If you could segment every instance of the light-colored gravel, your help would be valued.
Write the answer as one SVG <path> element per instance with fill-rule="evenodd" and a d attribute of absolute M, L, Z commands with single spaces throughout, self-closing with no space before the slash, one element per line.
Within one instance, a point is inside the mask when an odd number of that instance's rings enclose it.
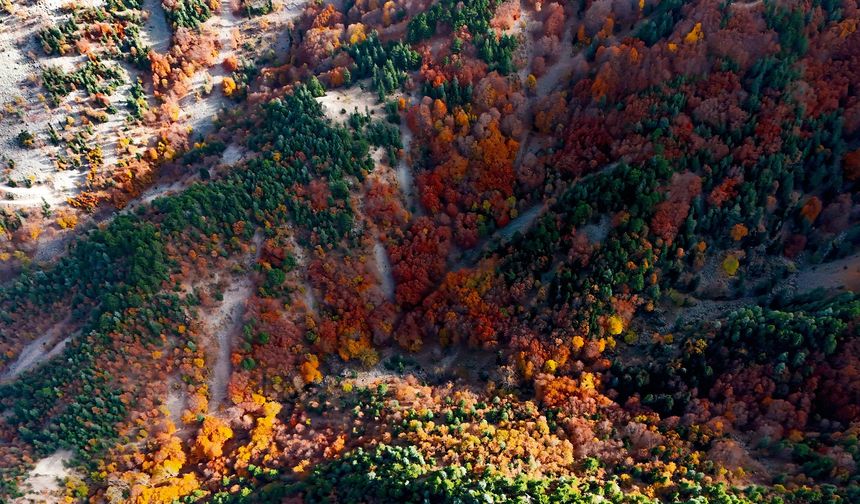
<path fill-rule="evenodd" d="M 23 485 L 30 490 L 21 498 L 17 499 L 15 503 L 39 503 L 50 504 L 63 502 L 60 493 L 61 488 L 60 481 L 71 475 L 71 471 L 65 466 L 72 458 L 72 452 L 67 450 L 59 450 L 51 455 L 38 461 L 35 466 L 30 472 Z"/>
<path fill-rule="evenodd" d="M 395 283 L 388 254 L 381 242 L 377 239 L 374 245 L 374 255 L 381 283 L 381 287 L 384 294 L 389 301 L 394 301 L 395 287 Z"/>
<path fill-rule="evenodd" d="M 65 347 L 71 336 L 64 336 L 64 329 L 66 329 L 68 321 L 63 321 L 58 323 L 43 334 L 27 344 L 19 354 L 16 360 L 10 364 L 0 378 L 0 381 L 6 381 L 12 379 L 46 361 L 60 354 Z"/>
<path fill-rule="evenodd" d="M 210 333 L 214 335 L 218 350 L 216 362 L 212 369 L 209 408 L 210 412 L 216 412 L 227 396 L 227 388 L 232 372 L 231 353 L 235 338 L 241 331 L 245 305 L 252 292 L 253 285 L 250 278 L 244 278 L 231 284 L 229 288 L 223 293 L 223 300 L 216 310 L 204 317 L 204 323 Z"/>

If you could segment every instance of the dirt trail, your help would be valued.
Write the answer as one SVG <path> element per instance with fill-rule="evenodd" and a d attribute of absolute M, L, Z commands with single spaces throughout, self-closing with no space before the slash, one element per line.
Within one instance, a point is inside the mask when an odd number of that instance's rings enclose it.
<path fill-rule="evenodd" d="M 231 284 L 223 294 L 223 299 L 220 305 L 211 313 L 204 315 L 204 323 L 207 329 L 207 334 L 214 335 L 217 346 L 217 355 L 215 364 L 212 369 L 210 392 L 209 411 L 214 413 L 227 397 L 227 387 L 232 373 L 231 356 L 232 349 L 235 345 L 235 338 L 241 331 L 246 303 L 254 290 L 254 283 L 251 276 L 246 275 L 238 279 L 231 279 Z M 259 232 L 251 239 L 256 248 L 256 254 L 249 257 L 247 263 L 252 265 L 260 255 L 263 235 Z"/>
<path fill-rule="evenodd" d="M 65 320 L 56 324 L 43 334 L 26 345 L 23 350 L 19 353 L 18 357 L 6 370 L 0 377 L 0 382 L 10 380 L 42 363 L 47 361 L 61 353 L 72 336 L 61 337 L 69 321 Z"/>
<path fill-rule="evenodd" d="M 304 275 L 307 271 L 308 259 L 303 247 L 298 244 L 292 235 L 290 239 L 293 249 L 299 270 L 305 273 L 302 276 L 302 282 L 300 289 L 301 298 L 307 309 L 311 312 L 316 311 L 317 303 L 312 287 L 309 283 Z"/>
<path fill-rule="evenodd" d="M 405 155 L 398 163 L 396 167 L 396 174 L 399 186 L 406 202 L 406 208 L 412 213 L 420 216 L 422 211 L 419 205 L 415 205 L 414 190 L 415 186 L 413 174 Z M 411 132 L 405 124 L 400 127 L 401 132 L 401 136 L 404 152 L 409 153 L 413 137 Z"/>
<path fill-rule="evenodd" d="M 584 58 L 582 52 L 575 52 L 565 50 L 558 61 L 548 69 L 546 73 L 537 80 L 536 94 L 543 97 L 547 96 L 557 89 L 560 84 L 568 82 L 567 76 L 573 71 L 577 58 Z M 565 29 L 560 47 L 565 48 L 569 48 L 573 47 L 573 32 L 572 23 Z"/>
<path fill-rule="evenodd" d="M 216 310 L 205 318 L 205 324 L 215 337 L 218 349 L 216 362 L 212 369 L 209 410 L 214 413 L 227 397 L 227 386 L 232 372 L 231 359 L 231 353 L 235 337 L 241 330 L 245 303 L 251 294 L 253 286 L 251 279 L 246 277 L 232 284 L 223 295 L 223 301 Z"/>
<path fill-rule="evenodd" d="M 230 143 L 226 148 L 223 153 L 221 162 L 226 165 L 231 166 L 236 164 L 245 159 L 246 154 L 245 149 L 241 146 L 234 143 Z"/>
<path fill-rule="evenodd" d="M 860 252 L 850 256 L 830 262 L 811 266 L 799 272 L 794 278 L 795 285 L 805 290 L 812 290 L 820 287 L 825 288 L 843 288 L 855 292 L 860 292 Z"/>
<path fill-rule="evenodd" d="M 390 262 L 387 251 L 381 242 L 377 239 L 374 245 L 374 254 L 380 277 L 382 290 L 388 300 L 394 301 L 395 284 Z"/>
<path fill-rule="evenodd" d="M 220 34 L 221 49 L 220 56 L 222 59 L 235 54 L 235 50 L 233 40 L 232 31 L 241 25 L 242 19 L 234 14 L 232 10 L 232 2 L 226 1 L 221 3 L 221 7 L 220 16 L 217 22 Z"/>
<path fill-rule="evenodd" d="M 546 205 L 540 204 L 532 207 L 522 213 L 504 227 L 495 231 L 492 235 L 480 241 L 477 246 L 464 252 L 451 268 L 453 271 L 473 265 L 480 259 L 487 247 L 494 243 L 502 243 L 510 240 L 517 231 L 524 234 L 531 226 L 535 221 L 546 209 Z"/>

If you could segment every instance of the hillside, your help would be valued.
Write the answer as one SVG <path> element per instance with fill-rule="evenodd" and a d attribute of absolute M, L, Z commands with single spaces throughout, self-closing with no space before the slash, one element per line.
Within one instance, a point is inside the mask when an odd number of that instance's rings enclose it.
<path fill-rule="evenodd" d="M 850 504 L 860 501 L 860 7 L 856 0 L 761 1 L 305 0 L 5 0 L 0 17 L 0 502 L 219 503 L 312 502 L 453 502 Z"/>

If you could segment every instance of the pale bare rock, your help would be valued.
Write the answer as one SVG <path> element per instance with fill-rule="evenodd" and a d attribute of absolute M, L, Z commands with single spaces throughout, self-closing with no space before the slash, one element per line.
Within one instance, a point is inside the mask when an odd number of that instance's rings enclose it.
<path fill-rule="evenodd" d="M 537 96 L 547 96 L 557 89 L 564 83 L 569 82 L 569 77 L 577 66 L 577 62 L 581 63 L 585 61 L 583 53 L 578 53 L 575 55 L 568 54 L 563 52 L 560 61 L 550 67 L 547 73 L 537 80 L 536 91 Z M 571 43 L 569 36 L 566 35 L 563 44 L 567 43 Z"/>
<path fill-rule="evenodd" d="M 26 54 L 30 49 L 35 49 L 32 38 L 38 28 L 38 20 L 32 19 L 31 8 L 20 6 L 14 6 L 14 15 L 0 13 L 0 64 L 3 70 L 0 74 L 0 104 L 4 105 L 16 99 L 26 97 L 24 90 L 27 80 L 36 72 L 36 65 Z"/>
<path fill-rule="evenodd" d="M 301 15 L 301 14 L 308 5 L 307 1 L 301 0 L 283 0 L 281 3 L 276 2 L 276 10 L 268 15 L 270 18 L 281 21 L 293 19 Z"/>
<path fill-rule="evenodd" d="M 309 4 L 303 0 L 287 0 L 279 3 L 275 0 L 275 10 L 266 15 L 266 21 L 270 26 L 275 27 L 275 36 L 270 45 L 278 54 L 288 54 L 291 44 L 291 30 L 293 26 L 294 20 L 298 18 Z"/>
<path fill-rule="evenodd" d="M 207 71 L 200 71 L 193 76 L 191 86 L 192 92 L 180 102 L 185 120 L 191 127 L 194 133 L 200 135 L 206 135 L 214 129 L 214 120 L 221 110 L 230 106 L 230 102 L 224 94 L 218 91 L 206 92 L 205 88 L 210 86 L 214 89 L 220 89 L 226 73 L 223 67 L 219 64 L 214 66 Z M 244 20 L 234 14 L 231 7 L 231 1 L 221 1 L 221 10 L 218 15 L 211 18 L 205 22 L 202 29 L 217 32 L 220 48 L 216 61 L 221 62 L 230 57 L 239 56 L 234 40 L 234 32 L 239 33 Z"/>
<path fill-rule="evenodd" d="M 372 117 L 378 120 L 385 120 L 384 104 L 378 103 L 378 99 L 375 95 L 356 86 L 346 89 L 327 90 L 326 95 L 317 99 L 327 117 L 339 124 L 344 123 L 352 112 L 370 113 Z M 408 159 L 413 136 L 405 122 L 399 126 L 404 155 L 393 168 L 394 174 L 404 200 L 406 208 L 415 215 L 422 215 L 421 207 L 415 205 L 415 183 Z M 385 150 L 380 148 L 373 151 L 371 155 L 375 163 L 374 173 L 378 173 L 388 168 L 385 162 Z M 390 98 L 395 101 L 401 98 L 409 98 L 398 93 Z M 387 180 L 387 172 L 382 176 Z"/>
<path fill-rule="evenodd" d="M 160 0 L 144 0 L 143 5 L 143 10 L 148 16 L 144 24 L 144 29 L 141 34 L 142 41 L 158 53 L 164 53 L 169 49 L 171 40 L 171 32 Z"/>
<path fill-rule="evenodd" d="M 406 207 L 413 213 L 420 215 L 420 207 L 415 205 L 414 192 L 414 179 L 413 174 L 405 155 L 398 163 L 396 169 L 397 181 L 406 203 Z M 404 152 L 409 153 L 413 135 L 405 124 L 401 126 L 401 136 Z"/>
<path fill-rule="evenodd" d="M 730 294 L 730 278 L 725 274 L 720 265 L 723 256 L 717 256 L 707 262 L 699 273 L 702 279 L 699 288 L 690 296 L 686 297 L 687 302 L 693 303 L 692 306 L 676 307 L 665 312 L 665 323 L 661 330 L 668 330 L 674 325 L 682 325 L 704 320 L 714 320 L 732 311 L 748 306 L 762 303 L 758 296 L 749 295 L 736 299 L 723 299 Z M 815 265 L 803 265 L 794 273 L 776 282 L 770 292 L 791 296 L 805 293 L 819 288 L 841 290 L 860 291 L 860 253 L 831 262 Z M 783 258 L 770 258 L 776 264 L 788 263 L 773 270 L 778 271 L 794 265 Z"/>
<path fill-rule="evenodd" d="M 309 285 L 305 284 L 303 287 L 303 299 L 308 309 L 312 312 L 316 311 L 317 307 L 317 302 L 313 290 Z"/>
<path fill-rule="evenodd" d="M 718 462 L 721 466 L 733 471 L 742 468 L 749 474 L 753 476 L 762 476 L 767 474 L 767 469 L 761 463 L 750 456 L 749 450 L 744 444 L 740 443 L 733 439 L 729 438 L 720 440 L 714 443 L 708 452 L 708 459 Z"/>
<path fill-rule="evenodd" d="M 65 116 L 76 118 L 88 102 L 83 91 L 74 91 L 64 98 L 59 108 L 49 108 L 45 92 L 39 85 L 39 75 L 46 68 L 56 67 L 66 72 L 72 72 L 87 61 L 87 57 L 79 54 L 45 55 L 37 42 L 37 34 L 42 28 L 59 23 L 70 15 L 63 7 L 71 4 L 88 7 L 97 6 L 104 2 L 97 0 L 71 2 L 64 0 L 50 0 L 16 6 L 16 16 L 11 16 L 0 24 L 0 66 L 11 71 L 0 72 L 0 104 L 10 104 L 14 114 L 7 114 L 0 132 L 0 155 L 5 165 L 11 168 L 8 177 L 17 187 L 0 187 L 0 206 L 35 208 L 46 204 L 52 207 L 64 206 L 70 198 L 78 195 L 86 180 L 86 174 L 75 170 L 58 171 L 54 159 L 65 152 L 63 148 L 48 143 L 48 129 L 61 130 Z M 110 114 L 105 122 L 96 121 L 92 124 L 93 136 L 87 138 L 88 144 L 100 146 L 105 166 L 112 166 L 119 160 L 117 131 L 125 128 L 127 113 L 121 112 L 116 114 Z M 137 73 L 127 63 L 112 61 L 108 65 L 116 65 L 124 71 L 123 84 L 108 98 L 112 107 L 124 112 L 127 92 Z M 21 146 L 16 138 L 23 130 L 33 136 L 33 144 L 29 149 Z"/>
<path fill-rule="evenodd" d="M 18 360 L 11 366 L 3 378 L 4 380 L 11 379 L 28 370 L 40 363 L 49 360 L 60 353 L 65 347 L 69 340 L 68 336 L 52 347 L 49 344 L 49 337 L 44 335 L 29 344 L 20 355 Z"/>
<path fill-rule="evenodd" d="M 222 49 L 222 56 L 225 57 L 234 53 L 235 49 L 233 42 L 232 31 L 241 26 L 243 19 L 237 16 L 233 11 L 232 6 L 232 2 L 228 1 L 222 1 L 221 6 L 220 18 L 217 21 L 221 37 Z"/>
<path fill-rule="evenodd" d="M 669 331 L 672 325 L 680 326 L 701 321 L 714 320 L 727 314 L 732 311 L 740 309 L 752 304 L 756 301 L 751 298 L 744 298 L 735 300 L 712 300 L 708 299 L 700 300 L 695 300 L 695 305 L 674 309 L 669 312 L 666 317 L 667 323 L 662 329 Z"/>
<path fill-rule="evenodd" d="M 42 0 L 37 4 L 50 11 L 57 11 L 68 5 L 78 5 L 84 7 L 97 7 L 104 4 L 104 0 Z"/>
<path fill-rule="evenodd" d="M 235 337 L 241 330 L 246 302 L 251 294 L 253 286 L 251 279 L 247 277 L 233 283 L 223 295 L 223 301 L 216 310 L 205 319 L 205 323 L 211 333 L 215 335 L 218 350 L 216 362 L 212 370 L 209 410 L 214 413 L 227 397 L 227 387 L 232 372 L 231 359 L 231 353 Z"/>
<path fill-rule="evenodd" d="M 576 58 L 583 58 L 582 53 L 575 53 L 572 51 L 561 51 L 557 62 L 548 68 L 547 72 L 541 78 L 537 79 L 537 85 L 536 92 L 537 96 L 548 96 L 563 83 L 568 82 L 568 78 L 576 66 Z M 572 25 L 568 25 L 565 30 L 560 47 L 571 47 L 573 43 L 573 34 Z"/>
<path fill-rule="evenodd" d="M 29 492 L 14 502 L 19 503 L 58 503 L 62 501 L 60 480 L 70 476 L 72 472 L 65 466 L 72 458 L 72 452 L 67 450 L 60 450 L 51 455 L 38 461 L 25 480 L 25 487 L 29 487 Z"/>
<path fill-rule="evenodd" d="M 12 168 L 7 177 L 20 185 L 16 188 L 0 188 L 0 206 L 37 207 L 43 204 L 43 200 L 52 205 L 63 204 L 69 196 L 73 196 L 78 193 L 76 177 L 71 173 L 58 172 L 48 154 L 57 149 L 45 144 L 45 133 L 50 123 L 57 120 L 57 114 L 50 110 L 40 95 L 41 90 L 37 85 L 42 67 L 57 66 L 67 71 L 84 60 L 83 56 L 64 56 L 44 57 L 37 61 L 33 59 L 35 55 L 42 55 L 42 50 L 36 42 L 36 34 L 45 26 L 55 24 L 67 15 L 59 9 L 66 1 L 38 1 L 28 5 L 17 3 L 13 7 L 13 15 L 0 13 L 0 106 L 8 107 L 0 117 L 0 160 L 5 168 Z M 22 148 L 16 139 L 23 130 L 34 136 L 33 148 Z M 83 5 L 98 5 L 100 1 L 85 1 Z M 23 187 L 26 181 L 31 187 Z M 68 180 L 76 183 L 67 184 Z"/>
<path fill-rule="evenodd" d="M 67 73 L 74 71 L 79 65 L 87 61 L 87 56 L 76 54 L 56 56 L 50 56 L 40 57 L 39 64 L 42 68 L 55 67 L 60 69 Z"/>
<path fill-rule="evenodd" d="M 235 338 L 241 331 L 246 304 L 253 291 L 254 285 L 251 276 L 245 276 L 232 282 L 223 295 L 223 300 L 216 310 L 204 318 L 207 334 L 214 334 L 217 346 L 217 355 L 215 364 L 212 369 L 210 389 L 209 411 L 214 413 L 227 397 L 227 387 L 232 373 L 231 356 L 232 349 L 235 345 Z M 247 259 L 257 259 L 261 250 L 262 234 L 258 232 L 253 238 L 253 242 L 256 248 L 256 254 Z"/>
<path fill-rule="evenodd" d="M 513 23 L 513 26 L 506 30 L 506 34 L 516 37 L 517 43 L 513 56 L 513 61 L 518 67 L 517 73 L 521 81 L 525 81 L 530 73 L 530 67 L 526 64 L 519 65 L 521 63 L 531 61 L 534 50 L 534 41 L 529 35 L 530 32 L 543 29 L 542 23 L 534 19 L 533 15 L 529 10 L 521 11 L 521 17 Z"/>
<path fill-rule="evenodd" d="M 382 290 L 386 298 L 391 301 L 394 301 L 395 288 L 395 284 L 390 262 L 387 251 L 377 237 L 374 246 L 374 255 L 381 283 Z"/>
<path fill-rule="evenodd" d="M 362 89 L 357 84 L 350 87 L 328 90 L 324 96 L 317 98 L 326 116 L 337 124 L 344 124 L 351 113 L 357 112 L 361 114 L 368 113 L 376 120 L 384 120 L 385 115 L 384 104 L 379 102 L 377 96 L 373 93 Z M 416 207 L 414 199 L 414 178 L 406 156 L 403 156 L 394 168 L 397 181 L 406 204 L 406 208 L 414 214 L 421 215 L 421 207 Z M 401 140 L 404 152 L 408 155 L 412 141 L 413 135 L 404 122 L 400 127 Z M 371 155 L 375 163 L 375 172 L 384 164 L 385 153 L 384 149 L 376 149 Z M 404 96 L 397 93 L 390 98 L 395 101 Z"/>
<path fill-rule="evenodd" d="M 108 98 L 112 107 L 118 111 L 117 113 L 109 114 L 106 121 L 95 124 L 93 143 L 102 149 L 104 167 L 116 167 L 118 162 L 123 155 L 123 150 L 120 146 L 119 137 L 125 137 L 135 146 L 146 145 L 152 132 L 138 130 L 132 132 L 128 126 L 129 115 L 127 105 L 127 98 L 133 83 L 137 80 L 141 73 L 126 62 L 114 62 L 124 73 L 121 83 Z M 80 183 L 85 182 L 85 176 Z"/>
<path fill-rule="evenodd" d="M 229 103 L 224 95 L 220 92 L 214 91 L 206 95 L 204 88 L 208 85 L 207 81 L 211 80 L 219 88 L 221 80 L 213 80 L 211 74 L 207 71 L 198 71 L 192 79 L 191 86 L 192 92 L 180 101 L 181 115 L 183 122 L 189 125 L 194 134 L 204 136 L 213 131 L 215 120 L 222 109 Z"/>
<path fill-rule="evenodd" d="M 226 165 L 231 166 L 236 164 L 243 160 L 246 154 L 245 150 L 240 146 L 234 143 L 229 144 L 223 152 L 221 162 Z"/>
<path fill-rule="evenodd" d="M 38 207 L 46 204 L 53 207 L 65 204 L 67 199 L 78 194 L 80 185 L 85 181 L 86 177 L 84 173 L 74 170 L 67 170 L 50 173 L 53 169 L 51 162 L 46 158 L 42 159 L 40 154 L 34 152 L 32 160 L 40 160 L 50 168 L 45 170 L 39 175 L 25 172 L 22 178 L 41 176 L 45 177 L 29 187 L 12 187 L 4 186 L 0 187 L 0 207 Z M 28 162 L 26 167 L 30 168 Z"/>

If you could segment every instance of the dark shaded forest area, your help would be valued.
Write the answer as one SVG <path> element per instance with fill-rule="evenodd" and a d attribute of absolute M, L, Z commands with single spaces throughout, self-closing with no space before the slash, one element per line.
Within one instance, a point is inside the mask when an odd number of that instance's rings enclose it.
<path fill-rule="evenodd" d="M 2 209 L 2 226 L 9 238 L 0 302 L 0 501 L 32 498 L 32 470 L 44 458 L 67 453 L 69 468 L 54 497 L 69 502 L 251 502 L 860 503 L 860 254 L 860 4 L 854 0 L 761 1 L 603 0 L 437 0 L 309 2 L 289 22 L 286 47 L 243 46 L 258 57 L 220 56 L 214 24 L 233 17 L 261 27 L 289 8 L 275 2 L 162 0 L 171 43 L 161 53 L 144 42 L 147 2 L 111 0 L 97 7 L 69 7 L 62 22 L 39 32 L 37 42 L 45 57 L 76 53 L 88 59 L 74 71 L 48 66 L 40 77 L 47 102 L 60 116 L 69 94 L 113 115 L 108 97 L 121 87 L 127 94 L 127 122 L 159 133 L 110 176 L 97 144 L 52 126 L 46 138 L 68 147 L 62 162 L 88 173 L 87 186 L 59 216 Z M 200 71 L 217 75 L 222 109 L 206 133 L 189 132 L 177 119 Z M 38 261 L 12 249 L 50 216 L 54 229 L 74 228 L 58 257 Z M 180 187 L 146 199 L 147 190 L 169 181 Z M 126 81 L 119 64 L 137 68 L 141 77 Z"/>

